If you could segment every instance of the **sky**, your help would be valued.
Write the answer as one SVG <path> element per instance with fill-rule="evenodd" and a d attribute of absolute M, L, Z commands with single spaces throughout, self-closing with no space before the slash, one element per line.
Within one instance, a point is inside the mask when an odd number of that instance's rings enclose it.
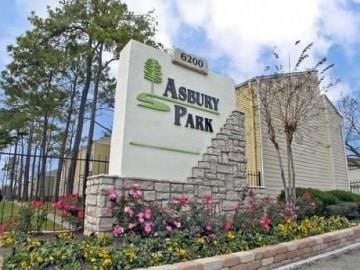
<path fill-rule="evenodd" d="M 307 63 L 309 67 L 324 56 L 335 66 L 329 75 L 331 80 L 340 79 L 341 83 L 327 93 L 331 100 L 335 102 L 343 96 L 360 90 L 360 0 L 181 0 L 126 0 L 128 8 L 136 13 L 144 13 L 150 10 L 154 10 L 158 23 L 158 32 L 156 38 L 167 48 L 177 47 L 208 59 L 210 70 L 231 77 L 236 84 L 256 76 L 264 74 L 264 68 L 269 62 L 269 54 L 275 46 L 284 61 L 285 67 L 294 62 L 301 49 L 310 42 L 315 44 Z M 6 46 L 15 42 L 15 38 L 31 27 L 27 20 L 31 11 L 35 11 L 38 15 L 46 16 L 46 6 L 56 7 L 58 0 L 1 0 L 0 19 L 0 69 L 2 70 L 10 60 L 6 52 Z M 300 47 L 295 48 L 294 42 L 301 39 Z M 116 75 L 116 63 L 112 71 Z"/>

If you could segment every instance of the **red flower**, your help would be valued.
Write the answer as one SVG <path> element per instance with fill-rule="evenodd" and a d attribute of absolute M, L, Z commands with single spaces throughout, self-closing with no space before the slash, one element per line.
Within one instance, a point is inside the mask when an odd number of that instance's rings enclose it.
<path fill-rule="evenodd" d="M 180 206 L 182 207 L 188 205 L 189 203 L 189 199 L 185 196 L 183 195 L 179 198 L 174 199 L 176 200 L 175 203 Z"/>
<path fill-rule="evenodd" d="M 228 222 L 225 222 L 223 226 L 224 231 L 228 231 L 232 230 L 233 226 L 232 223 Z"/>
<path fill-rule="evenodd" d="M 66 204 L 63 206 L 64 211 L 70 212 L 75 208 L 73 206 Z"/>
<path fill-rule="evenodd" d="M 84 211 L 83 209 L 80 209 L 77 214 L 77 218 L 79 221 L 83 220 L 85 216 Z"/>

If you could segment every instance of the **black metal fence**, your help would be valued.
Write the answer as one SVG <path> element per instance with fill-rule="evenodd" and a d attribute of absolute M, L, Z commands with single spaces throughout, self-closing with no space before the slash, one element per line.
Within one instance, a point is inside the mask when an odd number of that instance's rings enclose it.
<path fill-rule="evenodd" d="M 21 218 L 21 213 L 28 208 L 32 208 L 32 211 L 46 213 L 46 218 L 42 226 L 41 230 L 61 230 L 74 228 L 74 222 L 69 221 L 62 209 L 63 205 L 57 208 L 53 207 L 53 203 L 65 197 L 70 206 L 66 210 L 81 219 L 81 215 L 80 210 L 82 206 L 84 177 L 84 170 L 86 162 L 89 162 L 89 176 L 108 172 L 108 157 L 100 154 L 92 157 L 90 160 L 86 160 L 84 151 L 80 150 L 78 157 L 75 161 L 69 157 L 58 157 L 50 155 L 45 156 L 36 154 L 27 155 L 23 153 L 10 152 L 0 152 L 0 179 L 1 183 L 0 198 L 0 229 L 4 230 L 8 226 L 14 223 L 18 223 Z M 72 161 L 76 162 L 75 173 L 72 179 L 68 179 L 69 166 Z M 68 187 L 69 183 L 73 187 L 71 193 Z M 78 209 L 76 209 L 75 204 L 77 204 Z"/>
<path fill-rule="evenodd" d="M 350 188 L 351 192 L 355 193 L 359 193 L 360 195 L 360 180 L 358 181 L 354 181 L 350 182 Z"/>
<path fill-rule="evenodd" d="M 253 172 L 255 171 L 248 171 L 247 174 L 247 184 L 250 186 L 255 186 L 253 187 L 262 186 L 261 172 L 259 171 Z"/>

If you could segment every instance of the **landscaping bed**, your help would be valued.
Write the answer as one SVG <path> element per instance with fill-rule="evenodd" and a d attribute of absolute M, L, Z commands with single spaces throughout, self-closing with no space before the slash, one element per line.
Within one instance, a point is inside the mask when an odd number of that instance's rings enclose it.
<path fill-rule="evenodd" d="M 285 203 L 268 198 L 255 199 L 254 189 L 243 190 L 243 198 L 234 208 L 233 215 L 223 215 L 215 211 L 216 201 L 210 196 L 205 196 L 199 200 L 191 200 L 184 196 L 173 199 L 168 208 L 162 208 L 153 203 L 143 202 L 141 192 L 135 186 L 130 189 L 128 194 L 120 195 L 114 191 L 108 191 L 108 198 L 112 205 L 107 211 L 111 212 L 115 219 L 112 236 L 102 235 L 79 238 L 70 233 L 57 234 L 52 240 L 35 237 L 30 234 L 8 233 L 3 235 L 0 240 L 3 247 L 12 247 L 11 251 L 4 261 L 3 269 L 131 269 L 170 264 L 250 250 L 256 248 L 274 245 L 284 242 L 348 228 L 352 226 L 346 218 L 336 216 L 322 217 L 314 215 L 317 207 L 310 195 L 306 194 L 294 203 Z M 355 237 L 351 233 L 343 239 L 351 241 Z"/>

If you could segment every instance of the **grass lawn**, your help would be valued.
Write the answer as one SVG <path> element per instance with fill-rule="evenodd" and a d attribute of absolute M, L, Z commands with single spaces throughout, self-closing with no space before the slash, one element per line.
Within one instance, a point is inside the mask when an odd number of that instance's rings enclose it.
<path fill-rule="evenodd" d="M 17 216 L 19 208 L 19 206 L 12 202 L 8 202 L 4 201 L 0 203 L 0 223 L 4 224 L 5 223 L 9 222 L 12 218 Z"/>
<path fill-rule="evenodd" d="M 11 218 L 17 218 L 20 206 L 20 204 L 8 201 L 3 201 L 1 202 L 0 203 L 0 224 L 4 224 L 7 223 L 13 219 Z M 65 229 L 61 225 L 61 224 L 56 223 L 52 220 L 48 219 L 46 223 L 42 226 L 42 230 L 61 230 Z M 48 208 L 49 212 L 49 213 L 53 213 L 53 210 L 51 206 Z"/>

